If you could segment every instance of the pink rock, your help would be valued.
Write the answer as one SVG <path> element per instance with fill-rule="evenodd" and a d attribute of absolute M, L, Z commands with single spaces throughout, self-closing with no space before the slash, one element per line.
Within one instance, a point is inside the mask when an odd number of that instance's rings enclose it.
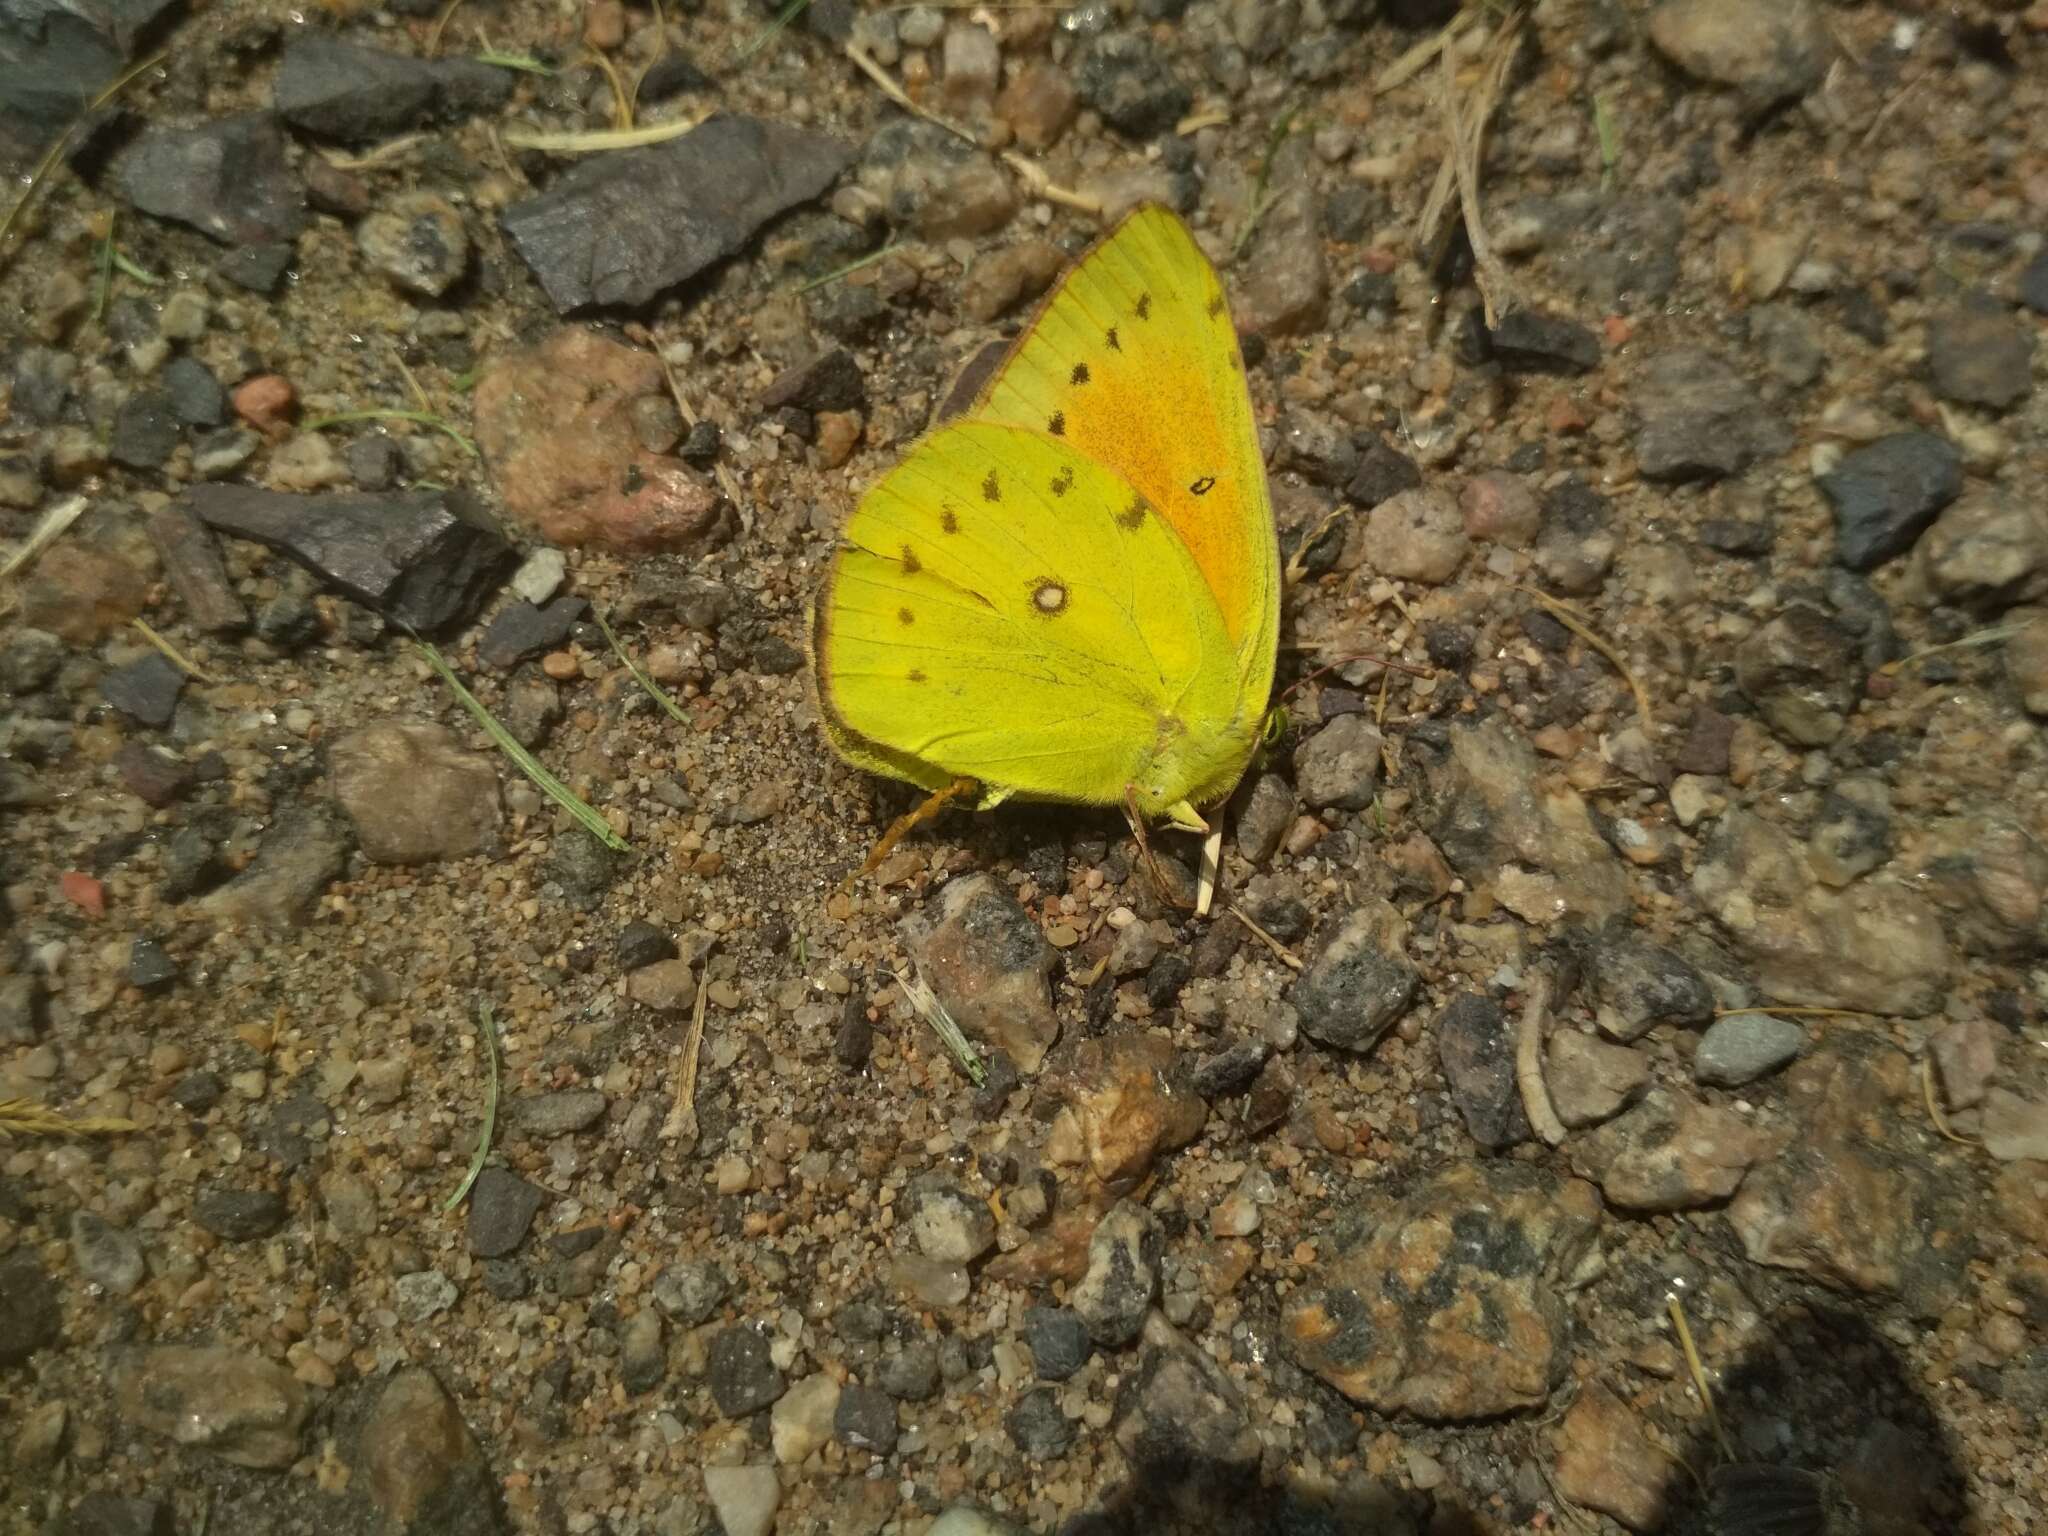
<path fill-rule="evenodd" d="M 498 360 L 477 386 L 474 403 L 475 434 L 509 517 L 557 545 L 597 544 L 630 552 L 701 551 L 721 541 L 730 526 L 721 495 L 673 456 L 651 452 L 640 444 L 634 428 L 634 402 L 667 389 L 659 362 L 652 355 L 574 327 L 562 327 L 536 346 Z"/>

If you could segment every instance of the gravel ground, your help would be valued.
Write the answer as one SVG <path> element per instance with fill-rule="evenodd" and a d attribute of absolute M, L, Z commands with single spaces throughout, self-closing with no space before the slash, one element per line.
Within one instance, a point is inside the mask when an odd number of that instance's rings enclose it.
<path fill-rule="evenodd" d="M 1464 17 L 1434 0 L 1141 0 L 1041 8 L 744 4 L 399 0 L 388 10 L 134 1 L 72 11 L 0 3 L 0 156 L 23 172 L 129 60 L 147 67 L 73 129 L 0 253 L 0 537 L 80 506 L 0 596 L 0 1528 L 49 1533 L 495 1533 L 1730 1532 L 1767 1466 L 1810 1474 L 1838 1532 L 2022 1534 L 2048 1525 L 2048 754 L 2048 390 L 2037 386 L 2048 280 L 2048 6 L 1746 0 L 1555 0 Z M 1115 213 L 1150 198 L 1178 207 L 1227 275 L 1292 573 L 1281 660 L 1289 727 L 1232 803 L 1216 914 L 1167 905 L 1115 817 L 1041 808 L 947 817 L 850 889 L 842 884 L 911 795 L 833 760 L 806 696 L 802 627 L 839 518 Z M 434 670 L 418 632 L 511 736 L 597 811 L 602 837 L 535 789 Z M 1453 134 L 1490 114 L 1469 239 L 1457 207 L 1419 236 Z M 905 995 L 915 966 L 977 1044 L 973 1081 Z M 691 131 L 629 148 L 550 147 L 632 119 Z"/>

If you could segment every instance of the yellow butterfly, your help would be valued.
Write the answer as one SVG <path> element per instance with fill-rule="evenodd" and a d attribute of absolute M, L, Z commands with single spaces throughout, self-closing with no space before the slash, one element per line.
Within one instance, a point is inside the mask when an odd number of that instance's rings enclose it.
<path fill-rule="evenodd" d="M 830 744 L 850 764 L 934 792 L 883 844 L 955 797 L 972 793 L 981 809 L 1012 798 L 1124 808 L 1140 838 L 1148 821 L 1206 832 L 1204 812 L 1231 794 L 1259 743 L 1275 668 L 1281 584 L 1273 516 L 1243 365 L 1221 281 L 1179 218 L 1161 206 L 1142 206 L 1096 244 L 1048 297 L 970 411 L 922 437 L 865 495 L 846 524 L 808 628 L 815 701 Z"/>

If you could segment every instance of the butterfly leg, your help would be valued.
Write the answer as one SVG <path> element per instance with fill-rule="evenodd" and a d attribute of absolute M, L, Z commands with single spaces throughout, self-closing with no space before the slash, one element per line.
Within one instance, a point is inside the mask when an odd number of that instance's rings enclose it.
<path fill-rule="evenodd" d="M 925 800 L 893 822 L 874 846 L 859 871 L 849 878 L 847 885 L 874 872 L 910 831 L 938 816 L 956 800 L 973 793 L 980 788 L 978 780 L 962 777 L 927 796 Z"/>
<path fill-rule="evenodd" d="M 1124 806 L 1128 822 L 1133 832 L 1141 857 L 1160 897 L 1167 904 L 1183 910 L 1193 910 L 1196 904 L 1181 897 L 1167 881 L 1150 844 L 1143 817 L 1138 810 L 1135 785 L 1127 785 Z"/>

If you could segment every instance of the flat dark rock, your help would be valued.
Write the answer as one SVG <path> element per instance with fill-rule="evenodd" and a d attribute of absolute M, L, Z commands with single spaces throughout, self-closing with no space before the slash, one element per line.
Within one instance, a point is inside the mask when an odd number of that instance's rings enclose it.
<path fill-rule="evenodd" d="M 395 134 L 427 122 L 497 107 L 510 97 L 514 77 L 507 71 L 466 59 L 424 60 L 355 44 L 325 33 L 307 30 L 297 33 L 287 45 L 275 84 L 275 110 L 293 126 L 324 137 L 359 142 Z"/>
<path fill-rule="evenodd" d="M 101 696 L 117 710 L 140 724 L 160 729 L 172 719 L 185 679 L 179 668 L 159 653 L 153 651 L 139 659 L 114 669 L 103 677 L 100 684 Z"/>
<path fill-rule="evenodd" d="M 184 223 L 227 246 L 287 242 L 295 238 L 307 221 L 302 183 L 286 160 L 284 134 L 272 114 L 259 111 L 190 127 L 150 126 L 116 162 L 116 180 L 123 196 L 136 208 L 151 215 Z"/>
<path fill-rule="evenodd" d="M 115 78 L 140 41 L 179 0 L 0 0 L 0 160 L 41 148 L 59 130 L 78 119 L 84 106 Z"/>
<path fill-rule="evenodd" d="M 591 158 L 560 178 L 549 190 L 506 211 L 504 227 L 560 312 L 596 305 L 638 306 L 736 252 L 767 220 L 822 193 L 850 163 L 856 147 L 836 138 L 747 116 L 721 115 L 668 143 Z"/>
<path fill-rule="evenodd" d="M 496 670 L 508 670 L 529 658 L 554 648 L 565 641 L 589 608 L 586 599 L 564 595 L 540 607 L 520 600 L 499 613 L 487 628 L 478 646 L 479 659 Z"/>
<path fill-rule="evenodd" d="M 1893 434 L 1851 451 L 1818 482 L 1836 512 L 1838 560 L 1855 570 L 1868 570 L 1908 550 L 1943 508 L 1957 497 L 1963 485 L 1960 452 L 1945 438 L 1932 433 L 1916 431 Z"/>
<path fill-rule="evenodd" d="M 383 495 L 345 493 L 305 496 L 232 485 L 201 485 L 190 490 L 187 503 L 203 522 L 216 531 L 264 544 L 316 574 L 338 590 L 396 623 L 424 632 L 436 632 L 471 617 L 497 583 L 514 551 L 487 521 L 473 499 L 461 491 L 420 491 Z"/>
<path fill-rule="evenodd" d="M 1600 340 L 1590 329 L 1567 317 L 1525 308 L 1502 316 L 1499 325 L 1487 333 L 1492 354 L 1508 371 L 1561 374 L 1589 372 L 1601 361 Z"/>
<path fill-rule="evenodd" d="M 173 502 L 151 515 L 147 530 L 171 585 L 184 605 L 187 618 L 199 628 L 212 632 L 240 630 L 248 625 L 248 615 L 225 570 L 216 540 L 185 504 Z"/>

